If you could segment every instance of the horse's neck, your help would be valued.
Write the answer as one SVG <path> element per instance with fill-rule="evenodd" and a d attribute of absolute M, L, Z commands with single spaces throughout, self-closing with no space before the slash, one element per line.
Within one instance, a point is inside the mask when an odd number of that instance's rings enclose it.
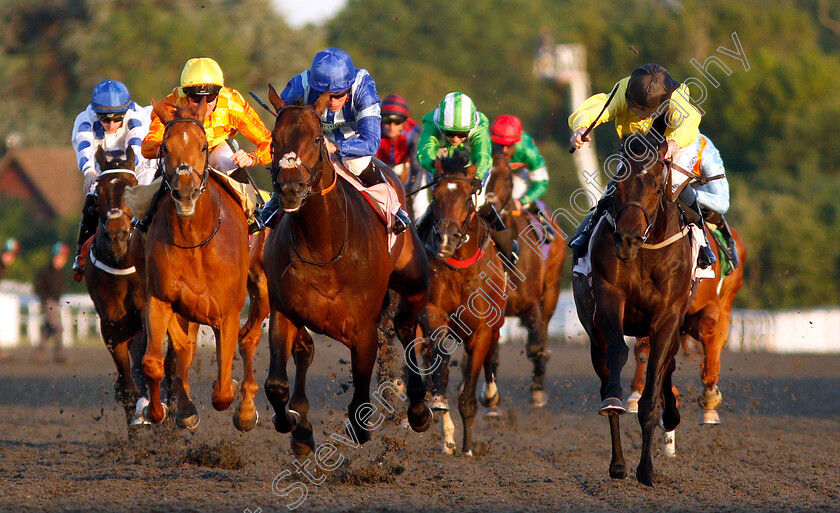
<path fill-rule="evenodd" d="M 293 224 L 298 240 L 305 240 L 314 245 L 327 246 L 332 242 L 340 245 L 343 241 L 343 233 L 331 229 L 336 226 L 343 226 L 350 220 L 344 219 L 347 215 L 347 194 L 343 187 L 350 187 L 350 184 L 345 183 L 337 177 L 333 168 L 330 164 L 324 168 L 321 178 L 318 183 L 318 190 L 313 192 L 311 197 L 307 198 L 294 218 Z M 336 181 L 334 187 L 323 195 L 319 192 L 329 188 Z"/>
<path fill-rule="evenodd" d="M 662 241 L 670 237 L 681 230 L 680 214 L 679 207 L 673 202 L 662 200 L 657 207 L 658 211 L 657 218 L 654 224 L 651 228 L 651 232 L 648 237 L 649 244 L 654 244 Z"/>

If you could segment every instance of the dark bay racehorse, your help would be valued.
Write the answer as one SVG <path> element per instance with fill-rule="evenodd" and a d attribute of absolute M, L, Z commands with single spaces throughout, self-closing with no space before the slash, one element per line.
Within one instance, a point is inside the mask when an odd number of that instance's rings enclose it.
<path fill-rule="evenodd" d="M 134 171 L 134 154 L 130 145 L 126 152 L 126 158 L 108 161 L 102 148 L 98 149 L 95 155 L 101 173 L 96 185 L 97 207 L 99 223 L 84 266 L 85 283 L 99 318 L 101 335 L 117 367 L 117 378 L 114 385 L 116 399 L 124 409 L 127 423 L 131 423 L 138 397 L 145 392 L 145 382 L 139 363 L 145 349 L 141 312 L 145 299 L 128 247 L 132 214 L 126 204 L 124 197 L 125 189 L 138 184 Z"/>
<path fill-rule="evenodd" d="M 432 420 L 431 412 L 425 402 L 425 386 L 417 368 L 414 340 L 418 315 L 428 300 L 429 266 L 413 226 L 397 236 L 394 247 L 389 251 L 384 224 L 362 196 L 345 179 L 339 179 L 329 158 L 321 121 L 317 112 L 323 112 L 329 99 L 328 92 L 323 93 L 314 106 L 286 106 L 270 85 L 269 99 L 278 112 L 273 132 L 272 178 L 274 190 L 281 198 L 284 214 L 266 241 L 265 268 L 269 286 L 271 363 L 264 389 L 275 411 L 274 425 L 277 431 L 292 434 L 292 450 L 299 455 L 307 455 L 315 448 L 312 427 L 307 417 L 308 401 L 305 392 L 305 374 L 314 354 L 314 346 L 304 327 L 338 340 L 350 349 L 354 392 L 349 408 L 349 435 L 362 444 L 370 438 L 368 419 L 380 417 L 370 410 L 370 381 L 377 354 L 377 325 L 389 288 L 399 294 L 400 300 L 394 323 L 408 360 L 408 420 L 413 429 L 419 432 L 427 430 Z M 296 375 L 294 395 L 290 397 L 286 367 L 290 354 L 294 356 Z M 387 176 L 404 202 L 403 189 L 395 175 L 388 171 Z"/>
<path fill-rule="evenodd" d="M 482 405 L 490 407 L 499 403 L 499 395 L 495 380 L 494 356 L 504 318 L 507 285 L 505 271 L 497 249 L 490 239 L 490 227 L 477 215 L 474 198 L 480 184 L 474 181 L 476 166 L 470 163 L 469 153 L 462 151 L 453 156 L 438 159 L 435 164 L 438 174 L 428 215 L 432 215 L 431 232 L 425 237 L 432 273 L 429 302 L 420 320 L 431 351 L 432 391 L 435 407 L 443 411 L 444 453 L 454 453 L 454 427 L 448 411 L 447 391 L 450 356 L 462 343 L 466 356 L 462 388 L 457 401 L 463 424 L 463 452 L 472 456 L 472 428 L 477 409 L 476 388 L 478 377 L 483 367 L 485 374 L 485 385 L 481 394 Z"/>
<path fill-rule="evenodd" d="M 548 325 L 556 307 L 560 292 L 563 262 L 566 254 L 565 238 L 558 236 L 548 247 L 548 252 L 543 254 L 543 244 L 545 237 L 537 219 L 529 212 L 518 208 L 513 198 L 513 174 L 509 164 L 502 154 L 494 154 L 493 164 L 486 188 L 486 201 L 493 204 L 507 227 L 514 230 L 520 249 L 520 258 L 516 265 L 516 271 L 509 273 L 509 288 L 505 316 L 518 317 L 528 333 L 526 354 L 533 364 L 531 392 L 531 404 L 537 407 L 545 406 L 547 400 L 544 383 L 548 353 L 546 346 L 548 338 Z M 558 226 L 554 226 L 556 234 L 562 233 Z"/>
<path fill-rule="evenodd" d="M 717 409 L 723 399 L 718 386 L 721 368 L 721 354 L 728 338 L 732 307 L 735 297 L 743 282 L 744 266 L 746 259 L 746 249 L 742 239 L 736 230 L 730 228 L 741 264 L 721 279 L 722 267 L 722 259 L 718 259 L 714 267 L 716 279 L 704 279 L 700 281 L 681 328 L 682 348 L 689 351 L 690 337 L 699 342 L 703 353 L 701 368 L 701 381 L 703 388 L 698 400 L 701 409 L 700 424 L 720 424 L 720 419 Z M 636 365 L 635 377 L 631 383 L 631 395 L 628 401 L 628 411 L 636 412 L 635 402 L 644 390 L 644 375 L 650 351 L 649 340 L 645 338 L 639 338 L 634 349 Z M 707 228 L 707 237 L 713 251 L 718 254 L 718 243 Z"/>
<path fill-rule="evenodd" d="M 160 150 L 164 191 L 144 242 L 132 246 L 132 252 L 139 251 L 143 262 L 137 266 L 146 285 L 147 308 L 145 318 L 149 344 L 142 364 L 149 381 L 150 401 L 148 416 L 152 422 L 161 422 L 166 414 L 157 396 L 162 372 L 161 343 L 168 326 L 177 355 L 177 374 L 174 385 L 177 401 L 175 420 L 180 427 L 193 428 L 199 423 L 198 413 L 189 395 L 188 372 L 194 356 L 195 345 L 173 320 L 176 313 L 190 321 L 190 336 L 197 332 L 198 323 L 212 327 L 216 341 L 217 378 L 212 395 L 212 405 L 219 411 L 228 408 L 234 399 L 235 386 L 231 378 L 232 363 L 239 329 L 239 314 L 245 302 L 249 259 L 247 223 L 241 206 L 210 173 L 208 162 L 208 145 L 202 121 L 206 113 L 206 101 L 186 107 L 153 102 L 154 111 L 166 126 Z M 253 399 L 258 389 L 250 359 L 254 349 L 241 348 L 245 371 L 241 402 L 234 416 L 234 425 L 241 430 L 250 430 L 256 423 L 258 418 Z"/>
<path fill-rule="evenodd" d="M 651 350 L 644 391 L 639 401 L 638 415 L 643 437 L 641 456 L 636 475 L 640 483 L 652 486 L 653 468 L 651 454 L 653 432 L 659 419 L 660 400 L 664 403 L 660 419 L 666 431 L 674 430 L 681 419 L 672 389 L 672 375 L 679 346 L 679 329 L 688 306 L 691 292 L 691 253 L 690 240 L 681 224 L 679 208 L 666 198 L 670 180 L 664 178 L 664 156 L 667 146 L 656 144 L 636 134 L 623 141 L 621 152 L 621 176 L 617 177 L 615 198 L 610 211 L 595 229 L 591 241 L 591 276 L 573 274 L 573 290 L 579 318 L 590 338 L 592 363 L 601 381 L 600 393 L 602 400 L 599 413 L 608 417 L 611 431 L 612 455 L 609 471 L 611 478 L 625 478 L 627 474 L 620 437 L 619 415 L 626 411 L 622 401 L 621 371 L 628 358 L 628 349 L 623 336 L 650 336 Z"/>

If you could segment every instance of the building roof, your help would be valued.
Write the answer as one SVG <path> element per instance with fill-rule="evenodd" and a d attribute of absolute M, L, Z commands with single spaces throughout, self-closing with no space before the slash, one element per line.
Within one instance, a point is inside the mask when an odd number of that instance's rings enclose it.
<path fill-rule="evenodd" d="M 74 150 L 69 146 L 22 147 L 14 148 L 0 159 L 0 192 L 10 197 L 37 202 L 48 209 L 52 217 L 78 216 L 84 199 L 82 190 L 83 178 L 77 167 Z M 19 190 L 10 190 L 2 186 L 4 182 L 11 182 L 4 174 L 16 172 L 30 190 L 28 195 Z"/>

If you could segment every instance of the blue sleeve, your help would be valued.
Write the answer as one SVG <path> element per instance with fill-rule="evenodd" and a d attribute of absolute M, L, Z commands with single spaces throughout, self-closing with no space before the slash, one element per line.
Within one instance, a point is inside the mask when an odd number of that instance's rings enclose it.
<path fill-rule="evenodd" d="M 302 74 L 300 74 L 293 77 L 287 84 L 285 88 L 280 95 L 283 102 L 287 104 L 293 104 L 304 96 L 304 92 Z"/>
<path fill-rule="evenodd" d="M 377 153 L 381 140 L 381 115 L 380 102 L 373 79 L 365 71 L 361 81 L 355 92 L 353 106 L 357 123 L 356 132 L 358 136 L 350 139 L 337 141 L 338 154 L 343 157 L 356 157 L 371 156 Z M 360 74 L 365 70 L 359 70 Z"/>

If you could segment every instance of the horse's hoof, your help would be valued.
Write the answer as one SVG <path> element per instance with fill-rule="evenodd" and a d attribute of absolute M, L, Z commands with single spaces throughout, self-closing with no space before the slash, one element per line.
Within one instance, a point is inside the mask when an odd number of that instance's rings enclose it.
<path fill-rule="evenodd" d="M 636 476 L 639 483 L 646 486 L 653 488 L 653 484 L 652 477 L 651 473 L 645 472 L 640 471 L 642 470 L 637 469 L 637 474 Z"/>
<path fill-rule="evenodd" d="M 184 429 L 193 430 L 198 426 L 200 422 L 200 418 L 197 413 L 190 416 L 184 417 L 181 416 L 176 413 L 175 418 L 175 422 L 177 427 Z"/>
<path fill-rule="evenodd" d="M 155 421 L 150 417 L 149 412 L 149 407 L 147 406 L 143 408 L 142 412 L 142 416 L 147 419 L 150 423 L 154 424 L 158 424 L 163 422 L 167 417 L 168 413 L 168 409 L 166 405 L 162 403 L 161 405 L 163 412 L 161 419 L 157 422 L 153 422 Z"/>
<path fill-rule="evenodd" d="M 622 403 L 620 399 L 613 397 L 608 397 L 603 401 L 601 405 L 598 413 L 603 416 L 614 415 L 622 415 L 627 411 Z"/>
<path fill-rule="evenodd" d="M 490 383 L 489 386 L 486 382 L 482 387 L 482 391 L 480 395 L 479 399 L 482 405 L 486 407 L 494 407 L 498 405 L 500 399 L 497 387 L 496 387 L 495 383 Z"/>
<path fill-rule="evenodd" d="M 637 391 L 633 391 L 630 395 L 627 400 L 626 408 L 628 413 L 638 414 L 638 402 L 641 397 L 641 393 Z"/>
<path fill-rule="evenodd" d="M 535 408 L 543 408 L 547 403 L 547 393 L 543 390 L 533 390 L 531 393 L 531 406 Z"/>
<path fill-rule="evenodd" d="M 429 408 L 434 411 L 449 411 L 448 400 L 444 396 L 440 395 L 434 395 L 431 400 L 429 404 Z"/>
<path fill-rule="evenodd" d="M 316 446 L 314 436 L 311 429 L 306 429 L 299 425 L 292 433 L 290 443 L 292 452 L 298 457 L 303 458 L 309 457 L 314 451 Z"/>
<path fill-rule="evenodd" d="M 455 449 L 456 447 L 454 443 L 446 442 L 444 442 L 442 449 L 443 454 L 452 455 L 455 453 Z"/>
<path fill-rule="evenodd" d="M 615 467 L 611 466 L 609 470 L 609 474 L 612 479 L 625 479 L 627 476 L 626 465 L 616 465 Z"/>
<path fill-rule="evenodd" d="M 417 417 L 413 416 L 410 409 L 408 411 L 408 420 L 411 427 L 415 432 L 421 433 L 427 431 L 431 425 L 433 420 L 433 410 L 427 405 L 423 413 Z"/>
<path fill-rule="evenodd" d="M 719 415 L 716 410 L 701 410 L 700 425 L 718 425 L 721 423 Z"/>
<path fill-rule="evenodd" d="M 501 410 L 497 406 L 493 406 L 486 409 L 484 416 L 483 414 L 484 419 L 491 420 L 496 420 L 500 419 L 502 415 Z"/>
<path fill-rule="evenodd" d="M 255 409 L 255 415 L 249 419 L 242 421 L 238 413 L 233 415 L 233 422 L 236 429 L 240 431 L 245 432 L 249 431 L 254 428 L 257 424 L 259 419 L 259 413 Z"/>
<path fill-rule="evenodd" d="M 135 411 L 129 425 L 134 426 L 151 425 L 151 423 L 145 415 L 144 413 L 149 403 L 149 401 L 146 397 L 142 397 L 138 399 L 135 407 Z"/>
<path fill-rule="evenodd" d="M 282 426 L 278 426 L 278 423 L 276 414 L 273 414 L 271 419 L 273 424 L 276 431 L 282 433 L 288 433 L 294 430 L 297 426 L 301 418 L 299 413 L 294 410 L 289 409 L 286 415 L 289 425 L 286 429 Z"/>
<path fill-rule="evenodd" d="M 472 450 L 468 450 L 463 453 L 464 456 L 469 457 L 473 457 L 473 453 Z"/>

